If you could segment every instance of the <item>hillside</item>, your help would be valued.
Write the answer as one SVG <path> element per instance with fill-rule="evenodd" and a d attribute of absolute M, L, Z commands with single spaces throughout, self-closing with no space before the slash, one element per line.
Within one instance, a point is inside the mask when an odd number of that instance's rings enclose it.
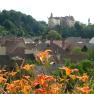
<path fill-rule="evenodd" d="M 32 16 L 24 14 L 23 13 L 12 10 L 8 11 L 6 10 L 2 10 L 4 11 L 0 12 L 0 36 L 8 36 L 6 35 L 10 36 L 14 36 L 12 35 L 16 36 L 20 36 L 18 37 L 24 36 L 26 37 L 31 36 L 35 36 L 40 35 L 44 32 L 46 32 L 47 28 L 47 24 L 45 22 L 41 21 L 36 21 Z"/>

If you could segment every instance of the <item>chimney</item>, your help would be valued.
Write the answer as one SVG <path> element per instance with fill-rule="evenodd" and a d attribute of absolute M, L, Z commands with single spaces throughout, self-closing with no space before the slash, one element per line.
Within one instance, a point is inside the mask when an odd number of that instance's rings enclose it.
<path fill-rule="evenodd" d="M 65 40 L 62 40 L 62 48 L 66 47 L 65 46 Z"/>
<path fill-rule="evenodd" d="M 51 46 L 53 44 L 53 40 L 51 38 L 50 43 Z"/>

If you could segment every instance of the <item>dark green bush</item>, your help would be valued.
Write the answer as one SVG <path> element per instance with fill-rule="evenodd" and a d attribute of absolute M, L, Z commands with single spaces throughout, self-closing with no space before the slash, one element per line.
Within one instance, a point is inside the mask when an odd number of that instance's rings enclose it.
<path fill-rule="evenodd" d="M 93 62 L 89 60 L 83 60 L 78 64 L 80 65 L 77 65 L 78 70 L 79 68 L 80 73 L 87 73 L 85 72 L 90 73 L 93 69 L 94 71 L 94 62 Z"/>
<path fill-rule="evenodd" d="M 89 47 L 88 54 L 88 59 L 94 61 L 94 45 L 92 45 Z"/>

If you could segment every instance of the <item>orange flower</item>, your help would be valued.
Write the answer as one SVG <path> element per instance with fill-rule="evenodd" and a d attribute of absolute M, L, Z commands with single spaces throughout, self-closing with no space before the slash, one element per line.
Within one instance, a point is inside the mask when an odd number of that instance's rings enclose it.
<path fill-rule="evenodd" d="M 23 85 L 28 85 L 28 81 L 24 79 L 21 79 L 19 85 L 20 83 L 20 87 L 23 88 L 25 86 Z"/>
<path fill-rule="evenodd" d="M 88 86 L 84 86 L 86 87 L 83 87 L 81 91 L 82 91 L 83 94 L 87 94 L 91 91 L 90 90 Z"/>
<path fill-rule="evenodd" d="M 50 50 L 46 50 L 41 52 L 40 52 L 36 55 L 38 59 L 39 57 L 39 59 L 43 64 L 44 62 L 44 61 L 48 59 L 50 54 L 48 53 L 52 51 Z"/>
<path fill-rule="evenodd" d="M 70 75 L 72 72 L 73 71 L 69 68 L 67 67 L 63 67 L 58 69 L 64 69 L 66 73 L 66 75 Z"/>
<path fill-rule="evenodd" d="M 8 80 L 6 79 L 5 78 L 1 76 L 0 79 L 0 84 L 3 83 L 4 83 Z"/>
<path fill-rule="evenodd" d="M 16 80 L 12 82 L 16 87 L 16 88 L 20 88 L 20 81 L 22 80 Z"/>
<path fill-rule="evenodd" d="M 74 80 L 78 77 L 75 75 L 70 75 L 68 76 Z"/>
<path fill-rule="evenodd" d="M 40 88 L 36 90 L 34 94 L 48 94 L 47 90 L 44 88 Z"/>
<path fill-rule="evenodd" d="M 30 94 L 31 88 L 31 86 L 30 85 L 26 85 L 22 88 L 21 92 L 22 90 L 23 94 Z"/>
<path fill-rule="evenodd" d="M 16 72 L 13 72 L 9 73 L 9 75 L 14 76 L 18 73 Z"/>
<path fill-rule="evenodd" d="M 40 60 L 42 63 L 43 61 L 44 60 L 48 57 L 48 52 L 39 52 L 41 53 L 37 54 L 37 56 Z"/>
<path fill-rule="evenodd" d="M 89 78 L 89 76 L 85 73 L 84 72 L 83 76 L 79 77 L 79 75 L 77 78 L 82 81 L 84 82 L 88 80 Z"/>
<path fill-rule="evenodd" d="M 45 80 L 49 81 L 54 80 L 56 79 L 52 76 L 45 75 Z"/>
<path fill-rule="evenodd" d="M 34 86 L 39 85 L 39 84 L 43 86 L 43 87 L 47 87 L 48 86 L 47 81 L 50 81 L 55 79 L 51 76 L 44 75 L 42 74 L 43 75 L 38 75 L 38 76 L 34 82 L 33 81 Z"/>
<path fill-rule="evenodd" d="M 60 84 L 56 83 L 55 83 L 50 86 L 50 90 L 51 94 L 58 94 L 60 92 L 61 86 Z"/>
<path fill-rule="evenodd" d="M 16 93 L 16 89 L 14 84 L 7 84 L 6 88 L 9 94 L 10 93 Z"/>
<path fill-rule="evenodd" d="M 39 84 L 45 87 L 47 86 L 46 79 L 45 81 L 45 76 L 43 75 L 38 75 L 38 76 L 34 82 L 34 86 L 38 85 Z"/>
<path fill-rule="evenodd" d="M 21 68 L 28 71 L 33 69 L 34 67 L 33 63 L 32 65 L 27 64 L 25 65 Z"/>
<path fill-rule="evenodd" d="M 84 85 L 84 87 L 80 88 L 76 88 L 82 92 L 82 94 L 89 94 L 91 91 L 88 85 Z"/>

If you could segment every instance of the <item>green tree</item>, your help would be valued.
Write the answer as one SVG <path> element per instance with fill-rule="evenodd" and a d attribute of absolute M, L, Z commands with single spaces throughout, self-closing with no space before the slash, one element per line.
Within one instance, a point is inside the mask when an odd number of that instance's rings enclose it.
<path fill-rule="evenodd" d="M 58 40 L 62 39 L 61 35 L 56 31 L 54 30 L 50 30 L 47 35 L 47 39 L 52 40 Z"/>
<path fill-rule="evenodd" d="M 12 10 L 8 11 L 6 10 L 2 10 L 4 11 L 0 12 L 0 26 L 4 27 L 6 29 L 2 31 L 4 32 L 0 32 L 1 37 L 3 34 L 5 35 L 6 35 L 6 31 L 8 31 L 8 35 L 21 36 L 30 36 L 28 37 L 34 36 L 38 36 L 43 34 L 43 32 L 47 31 L 47 27 L 48 28 L 46 23 L 42 21 L 36 21 L 32 16 L 24 14 L 20 12 Z M 5 32 L 5 34 L 4 33 Z"/>

